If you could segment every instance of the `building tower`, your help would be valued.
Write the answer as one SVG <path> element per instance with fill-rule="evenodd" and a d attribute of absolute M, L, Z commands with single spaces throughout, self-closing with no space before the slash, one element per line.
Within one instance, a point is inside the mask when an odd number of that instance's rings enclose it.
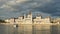
<path fill-rule="evenodd" d="M 30 11 L 27 17 L 30 18 L 32 18 L 32 12 Z"/>
<path fill-rule="evenodd" d="M 41 14 L 39 14 L 35 17 L 38 19 L 41 19 L 42 18 Z"/>
<path fill-rule="evenodd" d="M 51 22 L 51 17 L 49 16 L 46 17 L 46 22 L 49 23 Z"/>
<path fill-rule="evenodd" d="M 26 23 L 31 24 L 32 24 L 32 12 L 30 10 L 29 15 L 28 13 L 26 20 L 25 18 Z"/>

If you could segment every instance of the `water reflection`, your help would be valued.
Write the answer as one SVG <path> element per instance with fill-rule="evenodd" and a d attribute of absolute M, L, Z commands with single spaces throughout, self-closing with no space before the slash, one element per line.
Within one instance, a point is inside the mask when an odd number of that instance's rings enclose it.
<path fill-rule="evenodd" d="M 53 25 L 52 27 L 51 25 L 51 34 L 58 34 L 58 29 L 57 25 Z"/>
<path fill-rule="evenodd" d="M 32 24 L 28 25 L 21 25 L 17 28 L 15 28 L 11 25 L 4 25 L 0 24 L 0 34 L 60 34 L 60 25 L 39 25 L 41 24 L 37 25 L 36 24 L 34 25 L 30 25 Z"/>
<path fill-rule="evenodd" d="M 40 25 L 41 24 L 37 25 L 34 25 L 33 28 L 33 34 L 50 34 L 50 25 L 42 25 L 44 24 Z"/>

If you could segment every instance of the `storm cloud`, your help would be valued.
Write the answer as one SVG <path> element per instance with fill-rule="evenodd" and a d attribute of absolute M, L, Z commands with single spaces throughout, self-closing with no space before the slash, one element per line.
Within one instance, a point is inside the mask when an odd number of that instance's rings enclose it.
<path fill-rule="evenodd" d="M 41 16 L 49 16 L 47 15 L 52 16 L 60 16 L 60 0 L 5 0 L 7 1 L 3 0 L 4 1 L 0 1 L 1 6 L 0 7 L 0 17 L 8 18 L 6 17 L 10 18 L 8 17 L 17 17 L 23 14 L 26 14 L 31 10 L 33 14 L 34 15 L 38 13 L 43 15 Z M 1 2 L 2 2 L 2 3 L 1 4 Z"/>

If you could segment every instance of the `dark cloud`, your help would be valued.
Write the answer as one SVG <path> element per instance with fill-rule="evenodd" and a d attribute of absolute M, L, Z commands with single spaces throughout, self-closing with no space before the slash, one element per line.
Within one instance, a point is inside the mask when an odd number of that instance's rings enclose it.
<path fill-rule="evenodd" d="M 23 8 L 19 6 L 20 7 L 19 9 L 22 9 L 22 12 L 23 10 L 29 10 L 29 9 L 32 9 L 35 12 L 35 11 L 39 11 L 40 12 L 51 14 L 52 16 L 60 16 L 60 14 L 57 14 L 60 13 L 60 0 L 53 0 L 49 2 L 46 2 L 45 3 L 40 1 L 29 1 L 29 2 L 26 2 L 24 4 L 22 4 Z M 28 6 L 26 7 L 26 6 Z M 57 13 L 57 12 L 59 12 Z M 43 0 L 44 1 L 44 0 Z"/>
<path fill-rule="evenodd" d="M 0 0 L 0 6 L 1 6 L 7 2 L 12 0 Z"/>
<path fill-rule="evenodd" d="M 60 16 L 60 0 L 55 0 L 51 2 L 52 3 L 46 4 L 43 8 L 42 6 L 42 10 L 41 8 L 42 12 L 48 13 L 52 15 L 53 16 Z"/>
<path fill-rule="evenodd" d="M 1 11 L 3 12 L 1 13 L 0 11 L 1 17 L 3 13 L 4 16 L 14 17 L 13 16 L 15 17 L 20 15 L 24 13 L 28 13 L 31 9 L 33 14 L 33 15 L 37 13 L 35 12 L 42 13 L 44 17 L 45 16 L 48 15 L 46 14 L 53 16 L 60 16 L 60 0 L 34 0 L 28 1 L 17 3 L 13 0 L 14 3 L 11 4 L 11 1 L 10 3 L 6 3 L 5 5 L 6 7 L 1 8 L 2 10 L 0 10 Z"/>

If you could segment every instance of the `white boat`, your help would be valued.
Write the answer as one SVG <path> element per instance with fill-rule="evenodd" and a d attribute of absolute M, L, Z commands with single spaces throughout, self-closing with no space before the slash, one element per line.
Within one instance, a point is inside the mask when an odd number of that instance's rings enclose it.
<path fill-rule="evenodd" d="M 16 27 L 16 25 L 13 25 L 13 27 Z"/>
<path fill-rule="evenodd" d="M 13 27 L 16 27 L 14 28 L 18 27 L 18 24 L 14 24 Z"/>

